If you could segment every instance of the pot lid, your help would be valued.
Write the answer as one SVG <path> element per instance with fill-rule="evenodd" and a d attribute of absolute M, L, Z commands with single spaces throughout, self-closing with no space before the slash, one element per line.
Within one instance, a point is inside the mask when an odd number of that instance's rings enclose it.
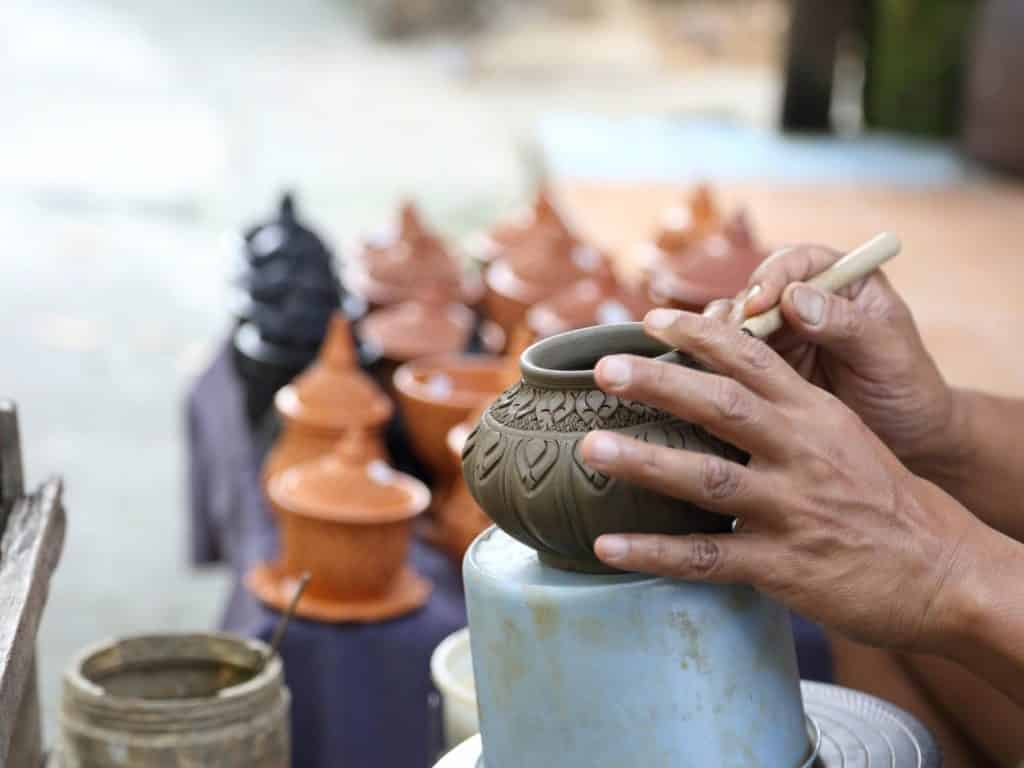
<path fill-rule="evenodd" d="M 271 480 L 268 491 L 274 505 L 296 515 L 357 524 L 391 523 L 408 519 L 425 511 L 430 504 L 430 492 L 422 482 L 396 470 L 375 456 L 373 442 L 366 430 L 351 430 L 327 455 L 285 470 Z"/>
<path fill-rule="evenodd" d="M 489 236 L 495 245 L 507 247 L 515 245 L 528 238 L 539 229 L 562 234 L 571 237 L 571 231 L 555 205 L 551 191 L 545 187 L 540 187 L 531 210 L 523 215 L 501 222 L 492 229 Z"/>
<path fill-rule="evenodd" d="M 400 210 L 398 230 L 391 235 L 365 241 L 358 260 L 353 260 L 345 274 L 346 285 L 375 304 L 391 304 L 415 298 L 430 298 L 436 301 L 462 300 L 474 302 L 480 297 L 479 279 L 472 275 L 464 275 L 461 263 L 438 236 L 426 227 L 415 205 L 411 202 L 405 202 Z"/>
<path fill-rule="evenodd" d="M 314 363 L 290 384 L 278 391 L 275 400 L 276 408 L 285 419 L 306 424 L 315 428 L 335 430 L 380 426 L 389 420 L 393 411 L 392 404 L 370 377 L 359 368 L 349 323 L 342 313 L 336 312 L 331 319 L 329 331 Z"/>
<path fill-rule="evenodd" d="M 465 305 L 456 303 L 438 304 L 421 301 L 411 301 L 373 311 L 358 324 L 358 332 L 364 343 L 378 350 L 383 357 L 393 361 L 404 362 L 421 357 L 459 352 L 465 348 L 473 331 L 475 320 L 474 313 Z"/>
<path fill-rule="evenodd" d="M 527 322 L 537 336 L 542 338 L 569 330 L 595 325 L 641 320 L 653 304 L 647 297 L 645 291 L 626 286 L 609 271 L 604 274 L 579 280 L 546 300 L 533 306 L 527 314 Z"/>
<path fill-rule="evenodd" d="M 661 250 L 650 270 L 650 287 L 654 297 L 665 297 L 693 307 L 702 307 L 714 299 L 734 296 L 745 287 L 751 274 L 767 255 L 756 245 L 745 213 L 741 211 L 732 218 L 721 232 L 704 237 L 676 254 Z"/>
<path fill-rule="evenodd" d="M 686 202 L 669 208 L 662 214 L 659 231 L 655 238 L 656 246 L 667 251 L 675 251 L 687 248 L 702 238 L 719 231 L 721 227 L 721 214 L 709 186 L 705 184 L 697 187 Z"/>

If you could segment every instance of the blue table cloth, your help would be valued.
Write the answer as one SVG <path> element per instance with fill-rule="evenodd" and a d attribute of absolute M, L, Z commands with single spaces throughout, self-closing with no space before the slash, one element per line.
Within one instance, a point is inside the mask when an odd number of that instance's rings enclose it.
<path fill-rule="evenodd" d="M 436 708 L 427 702 L 436 695 L 429 678 L 429 657 L 442 638 L 466 625 L 460 568 L 439 552 L 418 541 L 411 552 L 415 567 L 435 584 L 433 594 L 423 609 L 396 620 L 373 624 L 326 624 L 296 619 L 290 626 L 281 649 L 287 683 L 292 693 L 292 751 L 294 768 L 425 768 L 433 763 L 441 744 Z M 257 562 L 275 558 L 278 532 L 261 493 L 258 474 L 268 437 L 251 431 L 245 419 L 242 388 L 232 366 L 230 348 L 227 344 L 190 390 L 187 407 L 191 558 L 194 565 L 226 562 L 233 572 L 233 588 L 221 622 L 222 629 L 268 640 L 279 617 L 243 588 L 244 573 Z M 831 659 L 827 641 L 818 627 L 796 616 L 794 624 L 801 675 L 806 679 L 831 681 Z"/>

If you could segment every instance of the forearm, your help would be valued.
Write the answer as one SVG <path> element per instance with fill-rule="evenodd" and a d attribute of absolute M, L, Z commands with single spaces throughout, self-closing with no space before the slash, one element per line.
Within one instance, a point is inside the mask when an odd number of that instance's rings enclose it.
<path fill-rule="evenodd" d="M 988 525 L 1020 541 L 1024 541 L 1024 400 L 1005 398 L 968 390 L 954 390 L 953 415 L 940 445 L 926 456 L 907 461 L 909 468 L 917 474 L 939 485 Z"/>
<path fill-rule="evenodd" d="M 954 580 L 944 588 L 951 591 L 953 608 L 941 646 L 941 652 L 989 682 L 1019 705 L 1024 706 L 1024 545 L 992 529 L 981 527 L 962 546 L 961 564 L 951 576 Z"/>

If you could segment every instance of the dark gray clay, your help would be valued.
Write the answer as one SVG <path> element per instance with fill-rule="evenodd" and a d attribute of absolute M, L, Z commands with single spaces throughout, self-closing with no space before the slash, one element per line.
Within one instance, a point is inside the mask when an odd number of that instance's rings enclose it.
<path fill-rule="evenodd" d="M 660 445 L 718 455 L 743 463 L 747 455 L 695 426 L 659 409 L 603 393 L 594 382 L 593 369 L 600 357 L 614 353 L 632 353 L 696 368 L 695 363 L 645 334 L 641 322 L 585 328 L 551 337 L 529 347 L 521 357 L 522 380 L 500 396 L 485 413 L 467 440 L 462 457 L 463 471 L 470 490 L 482 509 L 507 533 L 538 551 L 542 560 L 555 567 L 586 572 L 609 571 L 593 554 L 593 544 L 600 534 L 618 532 L 668 533 L 725 532 L 731 520 L 605 475 L 588 466 L 580 456 L 579 443 L 590 430 L 612 430 Z"/>

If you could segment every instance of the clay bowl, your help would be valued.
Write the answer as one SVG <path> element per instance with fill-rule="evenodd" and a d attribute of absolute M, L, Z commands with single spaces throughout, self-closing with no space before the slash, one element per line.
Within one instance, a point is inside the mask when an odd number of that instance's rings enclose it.
<path fill-rule="evenodd" d="M 286 470 L 270 479 L 267 495 L 281 522 L 281 553 L 279 563 L 265 566 L 250 579 L 250 587 L 263 599 L 274 604 L 273 582 L 288 583 L 307 570 L 312 575 L 297 612 L 301 615 L 332 621 L 378 620 L 400 615 L 422 605 L 431 591 L 429 584 L 415 574 L 407 564 L 414 519 L 429 507 L 431 493 L 420 481 L 396 471 L 380 460 L 374 459 L 367 442 L 354 434 L 327 455 Z"/>
<path fill-rule="evenodd" d="M 660 445 L 719 455 L 741 463 L 747 456 L 701 429 L 654 407 L 605 394 L 595 386 L 593 366 L 608 353 L 632 353 L 692 367 L 696 364 L 646 335 L 640 322 L 589 327 L 547 338 L 529 347 L 521 356 L 522 381 L 505 391 L 487 410 L 467 440 L 462 458 L 464 477 L 479 506 L 508 534 L 537 550 L 542 560 L 555 567 L 584 572 L 610 572 L 593 554 L 593 543 L 601 534 L 619 532 L 679 534 L 728 531 L 731 520 L 603 474 L 586 465 L 579 452 L 579 442 L 594 429 L 610 429 Z"/>
<path fill-rule="evenodd" d="M 450 355 L 420 359 L 403 365 L 396 370 L 393 380 L 398 402 L 413 450 L 432 472 L 435 478 L 452 477 L 453 473 L 445 440 L 449 431 L 468 416 L 474 410 L 497 396 L 504 385 L 505 359 L 498 357 Z"/>
<path fill-rule="evenodd" d="M 477 316 L 466 305 L 457 303 L 437 304 L 426 302 L 407 302 L 374 311 L 357 325 L 357 331 L 365 346 L 376 357 L 373 372 L 378 382 L 393 393 L 393 377 L 397 368 L 404 363 L 426 357 L 460 354 L 466 350 L 476 329 L 486 352 L 499 352 L 505 343 L 506 337 L 503 331 L 492 323 L 483 322 L 478 329 Z"/>

